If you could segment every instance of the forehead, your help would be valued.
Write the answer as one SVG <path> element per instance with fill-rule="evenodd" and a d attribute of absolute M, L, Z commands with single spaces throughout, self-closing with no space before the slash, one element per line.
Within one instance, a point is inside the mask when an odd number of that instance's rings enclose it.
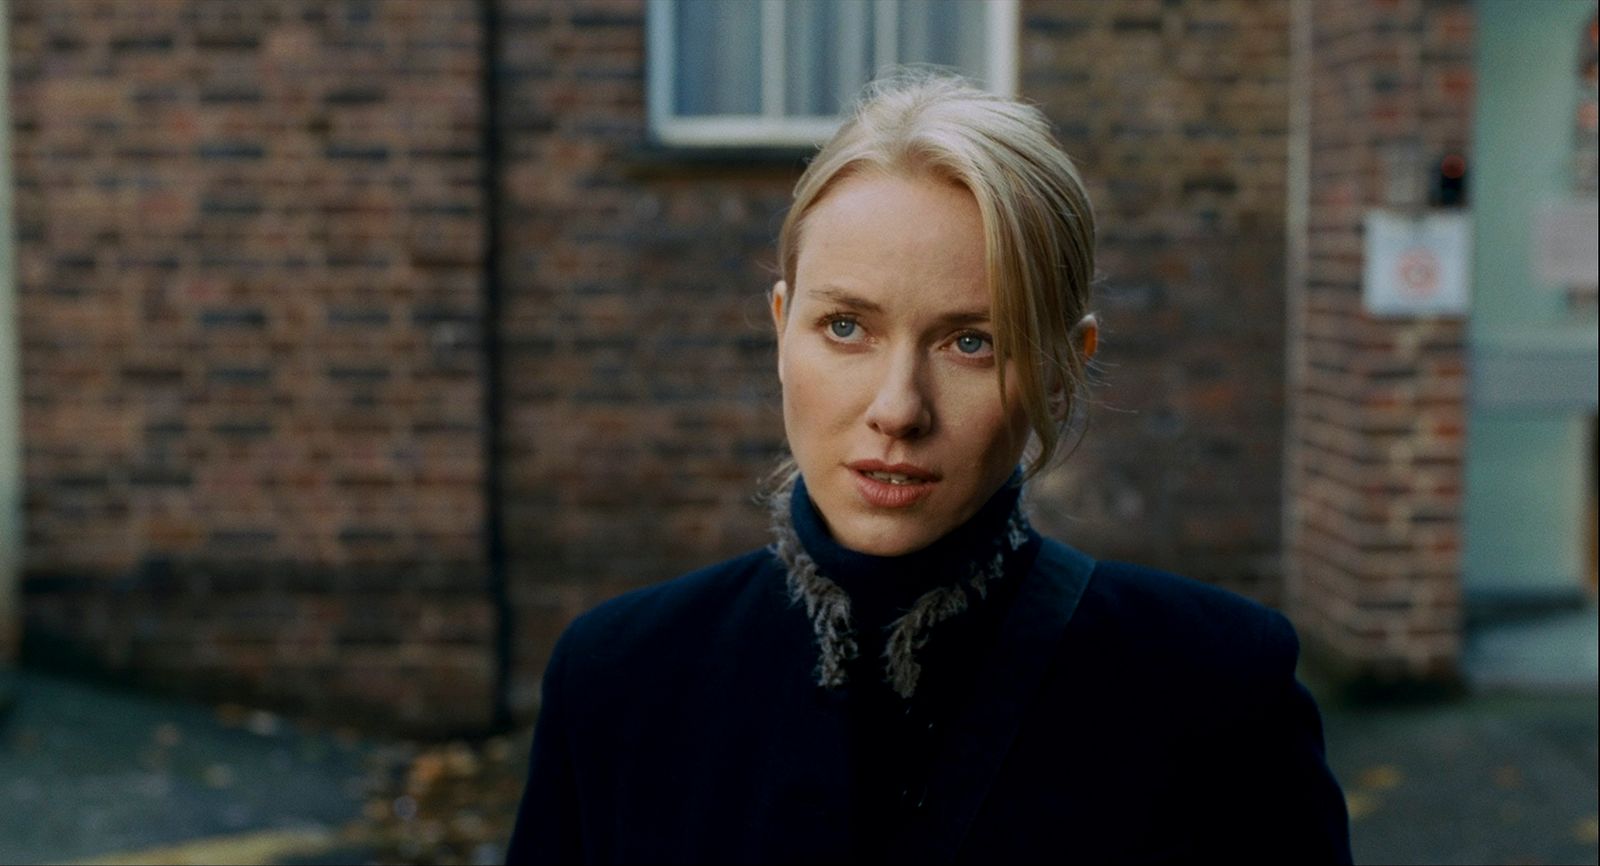
<path fill-rule="evenodd" d="M 982 218 L 973 195 L 963 187 L 936 179 L 867 174 L 848 177 L 828 192 L 806 215 L 796 267 L 797 300 L 829 290 L 841 290 L 874 300 L 886 307 L 988 309 Z"/>

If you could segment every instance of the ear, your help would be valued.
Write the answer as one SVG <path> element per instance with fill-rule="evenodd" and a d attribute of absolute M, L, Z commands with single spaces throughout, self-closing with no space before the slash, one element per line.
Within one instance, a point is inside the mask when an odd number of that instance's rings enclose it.
<path fill-rule="evenodd" d="M 1088 313 L 1073 327 L 1072 336 L 1073 342 L 1082 350 L 1085 360 L 1092 359 L 1098 349 L 1098 322 L 1096 316 L 1092 313 Z"/>
<path fill-rule="evenodd" d="M 784 315 L 786 311 L 788 289 L 785 281 L 777 280 L 769 293 L 769 299 L 775 329 L 781 339 L 784 325 Z"/>
<path fill-rule="evenodd" d="M 779 378 L 781 384 L 783 374 L 782 355 L 785 324 L 789 301 L 787 284 L 783 280 L 779 280 L 774 283 L 769 295 L 770 307 L 776 336 Z"/>
<path fill-rule="evenodd" d="M 1086 362 L 1094 356 L 1098 348 L 1098 321 L 1093 313 L 1085 315 L 1073 328 L 1069 336 L 1074 348 L 1081 350 Z M 1065 420 L 1071 406 L 1071 396 L 1068 383 L 1062 379 L 1059 373 L 1052 373 L 1047 387 L 1050 410 L 1058 420 Z"/>

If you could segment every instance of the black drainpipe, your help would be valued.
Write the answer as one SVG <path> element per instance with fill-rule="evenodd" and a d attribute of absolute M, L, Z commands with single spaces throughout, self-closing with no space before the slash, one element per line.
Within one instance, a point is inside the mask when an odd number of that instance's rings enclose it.
<path fill-rule="evenodd" d="M 486 584 L 494 615 L 494 680 L 492 723 L 494 731 L 505 732 L 512 724 L 509 698 L 514 620 L 506 581 L 507 559 L 503 529 L 503 459 L 500 434 L 502 425 L 500 316 L 502 295 L 500 277 L 501 205 L 500 197 L 501 155 L 499 132 L 499 73 L 500 66 L 499 19 L 496 0 L 479 0 L 483 45 L 481 52 L 481 142 L 484 243 L 481 340 L 483 348 L 484 485 Z"/>

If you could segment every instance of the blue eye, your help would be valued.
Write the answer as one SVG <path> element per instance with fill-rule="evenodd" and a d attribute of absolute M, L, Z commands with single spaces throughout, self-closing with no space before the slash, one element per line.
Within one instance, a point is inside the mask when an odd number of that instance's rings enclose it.
<path fill-rule="evenodd" d="M 833 319 L 829 324 L 829 329 L 832 336 L 841 339 L 849 339 L 854 335 L 858 326 L 854 320 L 842 319 Z"/>
<path fill-rule="evenodd" d="M 959 352 L 970 355 L 980 353 L 987 347 L 989 342 L 987 338 L 973 334 L 966 334 L 957 338 L 955 345 Z"/>

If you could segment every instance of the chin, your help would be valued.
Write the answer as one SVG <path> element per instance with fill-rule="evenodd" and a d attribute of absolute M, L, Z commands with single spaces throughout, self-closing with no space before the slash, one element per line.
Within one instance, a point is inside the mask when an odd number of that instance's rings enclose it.
<path fill-rule="evenodd" d="M 909 554 L 928 546 L 938 539 L 942 533 L 931 532 L 926 520 L 910 515 L 889 517 L 876 515 L 852 515 L 847 525 L 833 528 L 835 540 L 849 549 L 871 555 L 888 557 Z"/>

